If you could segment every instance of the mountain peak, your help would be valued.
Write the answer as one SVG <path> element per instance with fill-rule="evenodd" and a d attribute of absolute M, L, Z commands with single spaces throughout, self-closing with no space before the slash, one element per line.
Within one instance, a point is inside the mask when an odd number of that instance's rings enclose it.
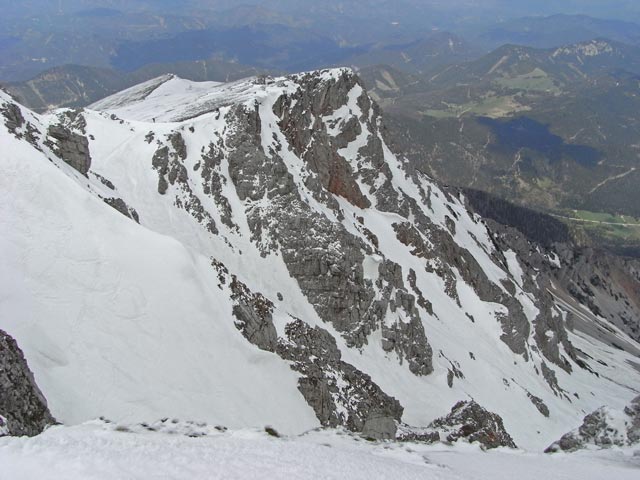
<path fill-rule="evenodd" d="M 104 415 L 114 419 L 197 418 L 235 428 L 268 422 L 287 433 L 321 426 L 375 431 L 381 438 L 393 438 L 399 422 L 421 427 L 470 397 L 502 422 L 517 446 L 543 448 L 599 403 L 602 393 L 618 408 L 632 396 L 634 344 L 623 331 L 596 328 L 604 320 L 572 299 L 565 275 L 573 251 L 535 244 L 516 231 L 484 220 L 470 209 L 465 196 L 416 171 L 388 145 L 381 113 L 351 69 L 329 69 L 276 78 L 255 77 L 227 84 L 195 83 L 167 75 L 110 97 L 81 112 L 66 110 L 42 116 L 20 109 L 21 117 L 3 111 L 0 139 L 14 155 L 3 157 L 0 221 L 11 248 L 0 250 L 0 268 L 21 281 L 4 286 L 11 316 L 0 325 L 21 345 L 54 415 L 64 422 L 77 422 Z M 625 301 L 604 289 L 608 305 Z M 581 285 L 591 282 L 588 272 L 578 279 Z"/>

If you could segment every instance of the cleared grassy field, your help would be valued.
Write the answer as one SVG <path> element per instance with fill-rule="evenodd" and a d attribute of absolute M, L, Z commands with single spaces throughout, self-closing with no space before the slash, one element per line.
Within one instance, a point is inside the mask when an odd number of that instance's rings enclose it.
<path fill-rule="evenodd" d="M 536 68 L 530 73 L 513 77 L 503 77 L 496 80 L 495 83 L 506 88 L 525 91 L 533 91 L 553 93 L 559 93 L 562 91 L 558 87 L 548 75 L 548 74 L 539 68 Z"/>
<path fill-rule="evenodd" d="M 487 96 L 475 101 L 459 105 L 453 104 L 447 105 L 446 109 L 428 109 L 422 112 L 425 115 L 437 118 L 443 118 L 460 117 L 466 114 L 485 116 L 493 118 L 501 118 L 516 112 L 525 111 L 530 108 L 519 103 L 515 95 L 510 95 L 506 96 Z"/>
<path fill-rule="evenodd" d="M 616 215 L 604 212 L 597 212 L 581 210 L 568 210 L 563 212 L 561 218 L 573 225 L 577 225 L 581 228 L 589 235 L 613 242 L 635 243 L 640 242 L 640 219 L 623 215 Z"/>

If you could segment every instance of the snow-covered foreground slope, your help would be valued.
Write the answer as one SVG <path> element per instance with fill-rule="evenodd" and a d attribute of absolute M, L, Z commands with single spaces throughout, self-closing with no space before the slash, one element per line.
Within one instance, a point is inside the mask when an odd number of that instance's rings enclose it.
<path fill-rule="evenodd" d="M 518 446 L 540 450 L 580 423 L 583 416 L 604 404 L 620 410 L 638 393 L 640 375 L 638 343 L 579 304 L 556 306 L 564 292 L 552 281 L 562 268 L 556 254 L 526 241 L 513 232 L 491 227 L 467 209 L 463 196 L 446 190 L 413 169 L 389 148 L 379 112 L 350 70 L 332 70 L 277 79 L 255 79 L 223 85 L 191 83 L 174 77 L 162 77 L 99 102 L 92 110 L 36 116 L 0 93 L 1 128 L 0 233 L 0 326 L 19 342 L 56 419 L 73 425 L 103 415 L 118 421 L 148 421 L 175 416 L 241 428 L 270 424 L 287 433 L 300 433 L 317 426 L 344 426 L 356 432 L 379 418 L 421 426 L 448 412 L 457 401 L 472 399 L 500 416 Z M 589 333 L 602 323 L 603 335 Z"/>
<path fill-rule="evenodd" d="M 547 455 L 504 450 L 485 452 L 474 446 L 428 446 L 417 444 L 402 445 L 361 441 L 340 431 L 313 432 L 301 437 L 275 438 L 257 430 L 232 431 L 195 438 L 175 434 L 114 431 L 112 427 L 96 422 L 74 427 L 54 427 L 35 438 L 0 439 L 0 476 L 18 480 L 45 478 L 52 480 L 109 480 L 117 478 L 138 479 L 262 479 L 268 478 L 323 479 L 361 479 L 366 480 L 390 478 L 448 480 L 537 480 L 541 478 L 593 480 L 612 478 L 619 480 L 636 479 L 640 468 L 640 452 L 621 449 L 599 452 Z"/>
<path fill-rule="evenodd" d="M 154 418 L 168 415 L 234 422 L 237 427 L 272 422 L 289 431 L 317 425 L 312 410 L 295 394 L 296 374 L 275 356 L 254 348 L 239 335 L 232 322 L 218 321 L 232 316 L 230 299 L 218 288 L 205 288 L 218 282 L 209 260 L 171 238 L 138 226 L 80 187 L 69 166 L 47 162 L 34 148 L 0 130 L 0 142 L 11 154 L 3 158 L 0 185 L 0 230 L 1 288 L 0 315 L 3 327 L 20 341 L 57 418 L 70 424 L 105 414 L 128 419 Z"/>

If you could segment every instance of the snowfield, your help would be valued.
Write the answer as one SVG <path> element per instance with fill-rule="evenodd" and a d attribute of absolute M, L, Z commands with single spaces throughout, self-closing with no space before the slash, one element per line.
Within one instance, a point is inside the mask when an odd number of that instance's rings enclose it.
<path fill-rule="evenodd" d="M 542 479 L 565 480 L 637 479 L 640 473 L 640 450 L 620 449 L 570 454 L 536 454 L 504 449 L 484 453 L 477 445 L 427 446 L 413 443 L 403 444 L 365 441 L 339 430 L 315 431 L 296 437 L 275 438 L 260 430 L 244 430 L 208 433 L 201 437 L 192 438 L 179 433 L 144 432 L 141 428 L 126 432 L 120 427 L 96 421 L 73 427 L 52 427 L 36 438 L 0 438 L 0 478 L 15 480 L 82 480 L 125 479 L 130 480 L 171 479 L 356 479 L 501 480 L 538 480 Z M 174 429 L 180 433 L 183 424 L 177 424 Z"/>

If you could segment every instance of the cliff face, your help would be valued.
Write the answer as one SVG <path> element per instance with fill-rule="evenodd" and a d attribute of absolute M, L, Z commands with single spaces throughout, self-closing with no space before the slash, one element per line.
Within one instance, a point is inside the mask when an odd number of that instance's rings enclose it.
<path fill-rule="evenodd" d="M 552 245 L 540 245 L 519 232 L 472 213 L 464 193 L 444 188 L 410 167 L 398 151 L 393 154 L 379 110 L 352 71 L 336 69 L 278 78 L 259 78 L 223 85 L 199 84 L 165 76 L 103 100 L 84 111 L 37 116 L 3 96 L 4 128 L 0 140 L 18 152 L 8 163 L 2 229 L 13 234 L 16 255 L 2 259 L 25 279 L 11 306 L 18 313 L 23 298 L 39 298 L 19 322 L 0 323 L 22 342 L 57 416 L 71 422 L 101 415 L 126 417 L 133 401 L 138 416 L 190 415 L 234 426 L 264 421 L 298 432 L 314 425 L 339 426 L 389 437 L 399 422 L 425 426 L 468 396 L 504 419 L 504 426 L 518 445 L 549 443 L 604 396 L 615 404 L 631 397 L 633 388 L 622 378 L 639 378 L 634 365 L 638 345 L 621 330 L 605 331 L 612 305 L 620 305 L 613 290 L 602 289 L 604 311 L 579 315 L 588 304 L 567 293 L 569 283 L 557 280 L 574 275 L 565 260 L 570 253 Z M 67 259 L 48 270 L 56 281 L 42 282 L 35 262 L 18 262 L 28 251 Z M 72 384 L 72 372 L 107 377 L 107 383 Z M 40 327 L 48 333 L 43 346 L 32 340 Z M 38 311 L 56 312 L 48 324 L 37 319 Z M 167 392 L 198 392 L 167 399 Z M 529 435 L 534 428 L 545 432 L 539 440 Z M 25 193 L 36 187 L 42 191 L 37 199 Z M 102 402 L 90 400 L 101 391 Z M 578 265 L 581 252 L 569 263 Z"/>

